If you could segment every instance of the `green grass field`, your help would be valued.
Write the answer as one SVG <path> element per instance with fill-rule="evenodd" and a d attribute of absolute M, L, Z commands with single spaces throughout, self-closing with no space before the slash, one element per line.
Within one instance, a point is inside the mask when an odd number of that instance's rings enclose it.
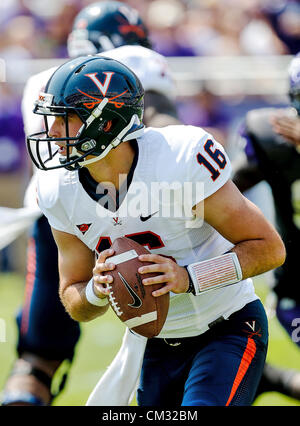
<path fill-rule="evenodd" d="M 112 313 L 108 312 L 104 317 L 82 325 L 82 335 L 76 349 L 76 354 L 65 389 L 61 395 L 54 400 L 54 405 L 63 406 L 71 406 L 84 405 L 91 391 L 119 349 L 125 327 Z M 1 342 L 1 334 L 0 338 L 0 392 L 3 387 L 15 357 L 16 328 L 14 320 L 14 316 L 23 299 L 23 278 L 13 274 L 0 274 L 0 319 L 4 319 L 6 326 L 6 342 Z M 296 345 L 291 342 L 275 318 L 271 318 L 269 325 L 270 329 L 270 337 L 268 361 L 279 366 L 300 369 L 300 352 Z M 300 406 L 300 402 L 276 393 L 267 393 L 256 399 L 255 406 Z M 264 301 L 266 291 L 266 287 L 263 280 L 257 278 L 255 282 L 257 292 Z"/>

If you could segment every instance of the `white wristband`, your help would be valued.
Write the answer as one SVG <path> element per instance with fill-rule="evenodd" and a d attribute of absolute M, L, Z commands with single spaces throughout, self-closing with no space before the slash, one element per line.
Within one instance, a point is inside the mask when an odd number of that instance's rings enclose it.
<path fill-rule="evenodd" d="M 86 298 L 89 303 L 96 306 L 101 307 L 106 306 L 109 302 L 107 297 L 103 298 L 100 298 L 95 295 L 93 288 L 93 277 L 88 283 L 86 287 L 85 292 Z"/>
<path fill-rule="evenodd" d="M 242 270 L 236 253 L 232 252 L 207 260 L 191 264 L 187 266 L 188 271 L 195 290 L 195 295 L 203 294 L 201 293 L 215 289 L 234 284 L 242 280 Z"/>

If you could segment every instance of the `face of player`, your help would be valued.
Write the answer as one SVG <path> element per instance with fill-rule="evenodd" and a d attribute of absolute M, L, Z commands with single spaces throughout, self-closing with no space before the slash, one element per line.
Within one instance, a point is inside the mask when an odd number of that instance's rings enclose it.
<path fill-rule="evenodd" d="M 62 138 L 66 137 L 66 125 L 64 117 L 60 116 L 56 116 L 49 133 L 49 136 L 55 138 Z M 79 118 L 77 114 L 68 114 L 68 125 L 69 137 L 76 137 L 79 130 L 83 124 L 82 120 Z M 65 141 L 55 142 L 56 145 L 59 146 L 59 153 L 62 155 L 66 155 Z"/>

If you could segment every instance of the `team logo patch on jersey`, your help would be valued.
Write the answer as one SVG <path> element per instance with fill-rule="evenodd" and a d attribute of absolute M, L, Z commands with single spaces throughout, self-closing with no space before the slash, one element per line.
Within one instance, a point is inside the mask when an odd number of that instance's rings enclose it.
<path fill-rule="evenodd" d="M 122 225 L 122 222 L 119 217 L 114 217 L 113 220 L 113 225 L 116 226 L 118 225 Z"/>
<path fill-rule="evenodd" d="M 76 225 L 77 227 L 83 235 L 88 231 L 91 225 L 91 222 L 90 224 L 86 224 Z"/>

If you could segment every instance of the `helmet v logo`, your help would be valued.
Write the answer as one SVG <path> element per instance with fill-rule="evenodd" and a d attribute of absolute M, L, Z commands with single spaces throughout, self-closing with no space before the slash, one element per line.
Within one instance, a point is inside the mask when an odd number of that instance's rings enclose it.
<path fill-rule="evenodd" d="M 104 97 L 105 97 L 109 86 L 111 81 L 112 75 L 115 73 L 113 72 L 103 72 L 104 75 L 105 73 L 105 79 L 103 84 L 101 83 L 97 77 L 97 74 L 99 73 L 93 73 L 85 74 L 85 76 L 89 77 L 98 88 Z"/>

